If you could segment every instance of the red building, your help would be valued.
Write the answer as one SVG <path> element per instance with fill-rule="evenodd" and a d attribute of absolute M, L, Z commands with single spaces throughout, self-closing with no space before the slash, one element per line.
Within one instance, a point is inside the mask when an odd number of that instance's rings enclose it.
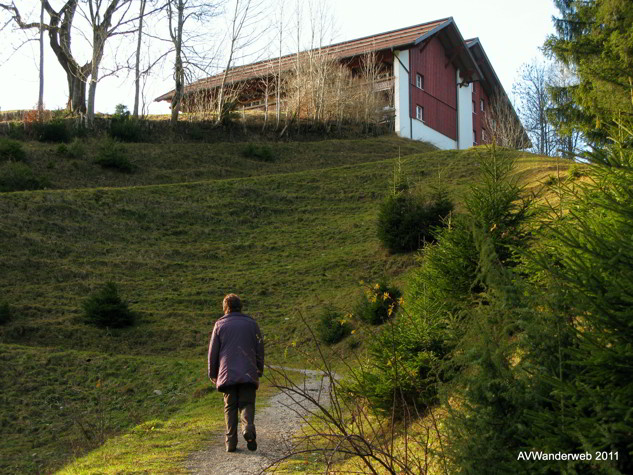
<path fill-rule="evenodd" d="M 395 118 L 395 132 L 401 136 L 429 142 L 442 149 L 460 149 L 487 142 L 492 134 L 486 127 L 484 116 L 493 98 L 499 96 L 508 104 L 514 119 L 519 122 L 478 38 L 464 40 L 452 17 L 327 46 L 318 50 L 319 54 L 334 58 L 353 70 L 358 68 L 364 56 L 373 52 L 385 72 L 373 90 L 388 93 Z M 262 89 L 263 79 L 274 76 L 276 72 L 289 71 L 294 68 L 299 57 L 311 52 L 302 52 L 230 69 L 225 84 L 245 84 L 237 101 L 245 108 L 261 108 L 269 105 L 267 92 Z M 184 95 L 192 97 L 194 93 L 206 93 L 210 95 L 222 85 L 224 73 L 195 82 L 186 88 Z M 171 101 L 173 91 L 158 97 L 157 101 Z M 182 110 L 187 110 L 187 99 Z"/>

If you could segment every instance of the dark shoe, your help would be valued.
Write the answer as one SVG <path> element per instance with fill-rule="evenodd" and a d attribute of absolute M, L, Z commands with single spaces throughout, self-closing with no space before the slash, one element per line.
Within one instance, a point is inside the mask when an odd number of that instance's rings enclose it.
<path fill-rule="evenodd" d="M 236 451 L 236 447 L 231 447 L 227 445 L 225 446 L 226 448 L 226 452 L 234 452 Z"/>
<path fill-rule="evenodd" d="M 256 451 L 257 449 L 257 444 L 254 436 L 250 433 L 246 433 L 245 432 L 244 437 L 247 443 L 247 446 L 248 450 L 252 451 Z"/>

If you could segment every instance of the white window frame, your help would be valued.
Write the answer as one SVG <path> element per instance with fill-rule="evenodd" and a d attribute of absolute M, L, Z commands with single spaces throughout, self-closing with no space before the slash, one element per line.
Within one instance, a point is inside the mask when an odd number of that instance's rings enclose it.
<path fill-rule="evenodd" d="M 419 89 L 424 90 L 424 75 L 420 74 L 421 73 L 416 73 L 416 87 Z"/>
<path fill-rule="evenodd" d="M 477 145 L 476 134 L 476 130 L 473 130 L 473 145 Z"/>
<path fill-rule="evenodd" d="M 421 121 L 424 122 L 424 107 L 419 105 L 416 105 L 416 119 Z"/>
<path fill-rule="evenodd" d="M 480 99 L 480 109 L 483 113 L 484 109 L 484 99 Z"/>

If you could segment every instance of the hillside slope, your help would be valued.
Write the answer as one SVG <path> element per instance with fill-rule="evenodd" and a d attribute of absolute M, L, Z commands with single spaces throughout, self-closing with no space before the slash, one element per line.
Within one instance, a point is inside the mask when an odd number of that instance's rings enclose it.
<path fill-rule="evenodd" d="M 222 296 L 231 291 L 244 296 L 246 311 L 257 318 L 266 337 L 269 360 L 305 366 L 305 356 L 293 348 L 309 349 L 310 339 L 301 319 L 312 320 L 325 304 L 333 303 L 343 311 L 350 310 L 360 291 L 359 280 L 396 279 L 415 262 L 413 256 L 390 256 L 381 248 L 374 232 L 377 204 L 388 191 L 395 167 L 399 166 L 412 185 L 426 191 L 433 186 L 445 187 L 457 200 L 477 172 L 477 158 L 485 149 L 416 153 L 393 159 L 404 151 L 429 150 L 424 146 L 393 137 L 358 141 L 326 141 L 315 144 L 268 144 L 277 156 L 289 155 L 269 165 L 240 160 L 240 149 L 219 161 L 208 158 L 202 176 L 195 164 L 180 163 L 187 170 L 172 176 L 190 181 L 166 184 L 157 176 L 171 176 L 176 166 L 165 160 L 131 187 L 112 178 L 108 188 L 92 188 L 99 180 L 69 177 L 58 185 L 70 189 L 0 194 L 0 298 L 10 303 L 15 317 L 0 329 L 0 358 L 12 370 L 4 373 L 0 433 L 5 442 L 0 471 L 19 472 L 48 471 L 121 432 L 157 418 L 168 421 L 172 414 L 189 414 L 205 404 L 220 408 L 218 394 L 207 394 L 204 367 L 208 333 L 219 314 Z M 107 281 L 116 281 L 140 320 L 134 328 L 102 331 L 81 321 L 81 304 L 88 294 Z M 525 177 L 532 181 L 547 177 L 548 160 L 506 150 L 519 158 Z M 199 416 L 206 425 L 221 422 L 221 412 Z M 192 434 L 184 452 L 203 442 L 205 436 Z M 231 179 L 213 172 L 231 163 Z M 344 351 L 361 342 L 339 344 Z M 312 160 L 299 152 L 312 148 Z"/>

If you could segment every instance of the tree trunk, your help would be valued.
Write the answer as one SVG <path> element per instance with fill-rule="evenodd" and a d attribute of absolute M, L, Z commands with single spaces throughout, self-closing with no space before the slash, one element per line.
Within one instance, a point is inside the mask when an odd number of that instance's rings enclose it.
<path fill-rule="evenodd" d="M 140 0 L 139 26 L 137 44 L 136 56 L 135 73 L 135 95 L 133 113 L 133 118 L 138 118 L 140 87 L 140 53 L 142 42 L 142 36 L 144 16 L 144 12 L 146 4 L 146 0 Z"/>
<path fill-rule="evenodd" d="M 40 27 L 40 36 L 39 40 L 40 46 L 40 57 L 39 80 L 39 86 L 38 107 L 38 120 L 41 122 L 43 119 L 44 103 L 43 99 L 44 89 L 44 30 L 43 26 L 44 22 L 44 2 L 45 1 L 41 0 Z"/>
<path fill-rule="evenodd" d="M 177 123 L 184 93 L 184 69 L 182 59 L 182 41 L 185 18 L 184 13 L 185 5 L 183 0 L 176 0 L 177 18 L 176 28 L 173 28 L 173 19 L 172 2 L 175 0 L 169 0 L 167 4 L 168 10 L 168 17 L 170 32 L 170 36 L 174 45 L 175 53 L 174 74 L 175 88 L 171 103 L 171 123 L 173 127 Z"/>
<path fill-rule="evenodd" d="M 178 120 L 179 113 L 183 96 L 184 88 L 184 72 L 181 55 L 179 48 L 176 52 L 175 69 L 174 78 L 175 76 L 175 91 L 173 96 L 171 106 L 171 123 L 175 124 Z"/>
<path fill-rule="evenodd" d="M 67 106 L 68 110 L 75 113 L 79 113 L 83 114 L 86 113 L 86 80 L 76 76 L 71 73 L 67 72 L 67 77 L 69 92 L 69 98 Z"/>

